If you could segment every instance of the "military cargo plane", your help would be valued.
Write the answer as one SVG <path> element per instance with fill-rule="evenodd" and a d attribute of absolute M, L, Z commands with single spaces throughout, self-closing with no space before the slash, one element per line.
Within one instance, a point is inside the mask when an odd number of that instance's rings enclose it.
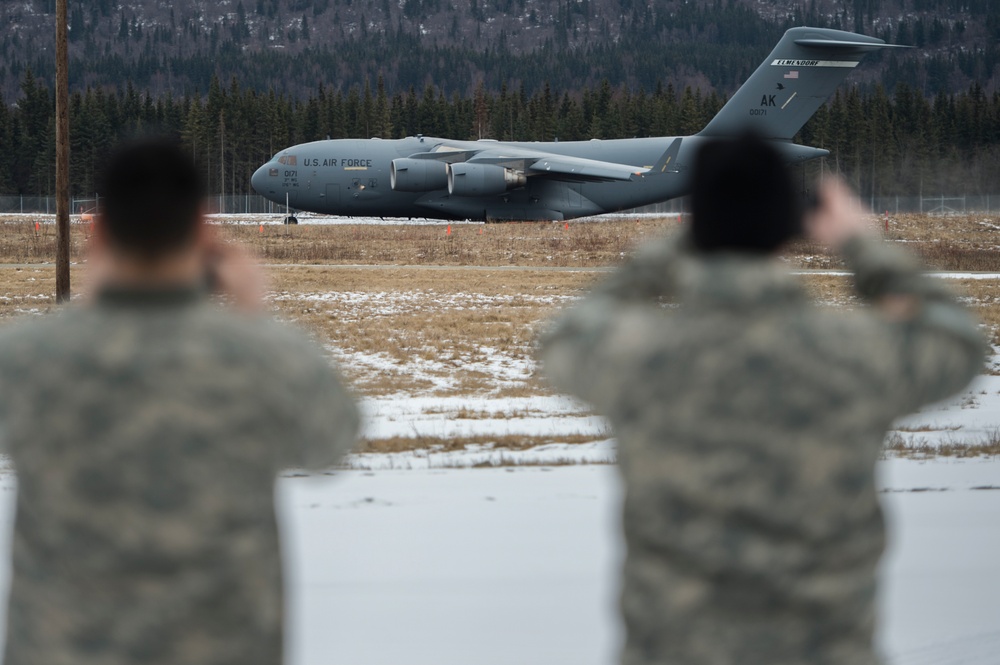
<path fill-rule="evenodd" d="M 395 140 L 351 139 L 315 141 L 283 149 L 253 174 L 251 184 L 258 194 L 292 209 L 332 215 L 487 220 L 562 220 L 638 207 L 685 195 L 690 185 L 687 167 L 701 140 L 732 135 L 750 129 L 773 141 L 791 164 L 826 156 L 829 151 L 792 143 L 792 138 L 867 53 L 891 46 L 878 39 L 844 31 L 803 27 L 788 30 L 771 53 L 701 132 L 693 136 L 557 142 L 470 141 L 418 136 Z"/>

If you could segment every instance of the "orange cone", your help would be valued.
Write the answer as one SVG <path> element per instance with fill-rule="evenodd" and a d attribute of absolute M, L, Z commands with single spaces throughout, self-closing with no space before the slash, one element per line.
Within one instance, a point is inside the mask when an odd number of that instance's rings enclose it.
<path fill-rule="evenodd" d="M 565 230 L 567 230 L 569 229 L 568 222 L 565 222 L 564 227 Z"/>
<path fill-rule="evenodd" d="M 452 232 L 450 223 L 447 227 L 447 230 L 446 235 L 448 235 L 450 236 Z"/>
<path fill-rule="evenodd" d="M 40 229 L 40 224 L 37 220 L 35 224 L 35 228 L 36 234 Z"/>
<path fill-rule="evenodd" d="M 259 233 L 262 234 L 264 233 L 264 228 L 263 224 L 260 224 L 259 229 Z"/>

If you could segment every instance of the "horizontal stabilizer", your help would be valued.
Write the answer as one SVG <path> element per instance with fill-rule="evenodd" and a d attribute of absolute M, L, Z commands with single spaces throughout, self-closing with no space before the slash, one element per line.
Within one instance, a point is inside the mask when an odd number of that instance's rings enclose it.
<path fill-rule="evenodd" d="M 828 150 L 789 142 L 779 141 L 771 144 L 782 156 L 787 164 L 794 164 L 804 162 L 810 160 L 828 156 L 830 154 Z"/>
<path fill-rule="evenodd" d="M 869 52 L 885 48 L 913 48 L 906 45 L 899 45 L 854 41 L 823 39 L 797 39 L 794 44 L 805 47 L 836 48 L 841 48 Z"/>

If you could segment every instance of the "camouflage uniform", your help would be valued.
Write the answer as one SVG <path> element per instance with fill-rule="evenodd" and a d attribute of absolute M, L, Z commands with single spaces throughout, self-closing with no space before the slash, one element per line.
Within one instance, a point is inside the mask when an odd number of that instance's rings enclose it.
<path fill-rule="evenodd" d="M 72 307 L 54 316 L 13 326 L 0 335 L 0 423 L 5 451 L 13 458 L 18 476 L 18 496 L 5 665 L 138 663 L 274 665 L 282 661 L 282 593 L 278 535 L 273 505 L 275 472 L 287 467 L 321 468 L 333 464 L 352 445 L 358 425 L 357 409 L 326 360 L 307 340 L 275 323 L 226 311 L 193 290 L 107 291 L 93 307 Z"/>
<path fill-rule="evenodd" d="M 684 238 L 654 243 L 564 315 L 543 341 L 542 360 L 554 384 L 589 401 L 609 417 L 619 440 L 619 462 L 626 489 L 623 523 L 627 548 L 621 603 L 628 635 L 621 663 L 699 665 L 872 664 L 878 662 L 872 646 L 876 568 L 884 546 L 884 529 L 872 474 L 884 434 L 894 418 L 960 390 L 980 369 L 984 348 L 976 324 L 935 279 L 921 275 L 913 259 L 872 239 L 853 238 L 844 250 L 860 296 L 871 302 L 889 294 L 912 294 L 919 304 L 912 320 L 894 323 L 867 307 L 852 311 L 814 306 L 791 275 L 775 260 L 733 254 L 695 256 Z M 659 297 L 675 298 L 680 305 L 652 306 Z"/>

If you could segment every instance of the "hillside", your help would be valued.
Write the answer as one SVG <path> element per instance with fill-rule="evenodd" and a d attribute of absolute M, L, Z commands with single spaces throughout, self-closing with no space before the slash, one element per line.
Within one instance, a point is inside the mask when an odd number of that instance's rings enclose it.
<path fill-rule="evenodd" d="M 661 82 L 730 94 L 788 26 L 805 24 L 851 29 L 920 48 L 903 55 L 891 54 L 859 74 L 861 83 L 879 80 L 890 89 L 900 80 L 928 95 L 965 90 L 976 80 L 991 94 L 1000 82 L 1000 4 L 986 0 L 419 0 L 175 0 L 169 4 L 152 0 L 70 0 L 71 85 L 76 88 L 134 85 L 155 95 L 205 93 L 214 75 L 226 82 L 235 76 L 243 87 L 302 96 L 323 86 L 343 90 L 382 78 L 390 92 L 434 85 L 447 94 L 469 95 L 481 81 L 488 90 L 524 85 L 529 93 L 555 81 L 559 90 L 575 90 L 603 81 L 651 91 Z M 54 48 L 54 0 L 29 0 L 0 3 L 0 92 L 8 102 L 16 99 L 28 68 L 44 83 L 49 82 Z"/>

